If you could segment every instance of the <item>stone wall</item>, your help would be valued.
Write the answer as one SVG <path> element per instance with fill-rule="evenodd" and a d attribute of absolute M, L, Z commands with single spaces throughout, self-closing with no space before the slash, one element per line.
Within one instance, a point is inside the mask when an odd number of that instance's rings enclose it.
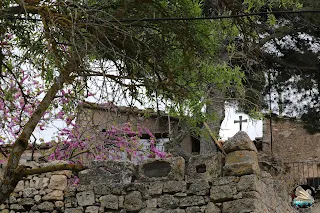
<path fill-rule="evenodd" d="M 227 155 L 225 157 L 220 154 L 209 156 L 193 156 L 187 163 L 180 157 L 161 160 L 157 159 L 149 160 L 138 166 L 127 162 L 105 161 L 98 161 L 92 162 L 88 169 L 77 174 L 80 179 L 80 185 L 74 186 L 67 181 L 74 175 L 67 171 L 48 173 L 36 176 L 30 176 L 20 182 L 7 203 L 0 206 L 2 213 L 28 212 L 33 213 L 39 212 L 94 213 L 106 212 L 115 213 L 135 212 L 144 213 L 275 213 L 292 213 L 296 211 L 290 207 L 288 193 L 285 188 L 276 188 L 284 184 L 276 182 L 270 174 L 260 170 L 258 163 L 256 148 L 245 132 L 240 132 L 224 144 Z M 44 166 L 33 163 L 32 167 Z"/>
<path fill-rule="evenodd" d="M 280 160 L 287 162 L 313 160 L 320 161 L 320 147 L 318 143 L 320 139 L 320 133 L 313 134 L 309 134 L 303 127 L 303 123 L 298 120 L 295 120 L 287 118 L 277 118 L 272 120 L 273 154 Z M 270 128 L 269 119 L 266 118 L 264 121 L 263 143 L 263 152 L 270 153 Z"/>

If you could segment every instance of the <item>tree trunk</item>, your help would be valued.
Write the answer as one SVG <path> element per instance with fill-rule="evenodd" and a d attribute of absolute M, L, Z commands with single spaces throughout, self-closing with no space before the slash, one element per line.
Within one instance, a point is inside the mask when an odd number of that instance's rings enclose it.
<path fill-rule="evenodd" d="M 28 121 L 24 127 L 23 130 L 12 146 L 12 147 L 6 168 L 5 169 L 4 175 L 0 183 L 0 203 L 3 203 L 9 196 L 13 191 L 19 181 L 25 176 L 26 170 L 24 167 L 19 166 L 19 163 L 21 156 L 26 149 L 28 145 L 29 140 L 34 130 L 51 103 L 54 99 L 59 90 L 63 89 L 63 84 L 68 80 L 71 73 L 79 67 L 80 62 L 78 60 L 75 64 L 74 62 L 67 63 L 63 70 L 61 70 L 59 77 L 55 78 L 53 85 L 50 88 L 45 96 L 37 107 Z"/>
<path fill-rule="evenodd" d="M 221 124 L 224 119 L 225 115 L 225 93 L 218 89 L 213 85 L 210 85 L 208 91 L 209 91 L 208 98 L 209 96 L 209 101 L 206 108 L 206 113 L 210 116 L 214 117 L 215 119 L 208 120 L 207 123 L 210 128 L 215 135 L 218 137 Z M 217 147 L 215 143 L 211 137 L 210 138 L 209 134 L 205 134 L 205 136 L 201 137 L 200 144 L 200 154 L 203 155 L 212 154 L 217 152 Z M 203 129 L 205 131 L 206 131 L 204 127 Z"/>

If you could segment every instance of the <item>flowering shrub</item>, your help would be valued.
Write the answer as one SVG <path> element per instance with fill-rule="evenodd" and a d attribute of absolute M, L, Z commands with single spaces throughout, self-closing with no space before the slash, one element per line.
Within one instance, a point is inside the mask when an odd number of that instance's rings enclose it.
<path fill-rule="evenodd" d="M 64 128 L 61 132 L 58 138 L 58 143 L 54 143 L 55 147 L 53 153 L 49 156 L 48 160 L 67 160 L 74 163 L 82 163 L 91 160 L 105 160 L 109 159 L 116 160 L 121 160 L 126 159 L 138 163 L 147 158 L 163 158 L 168 157 L 166 153 L 159 151 L 156 147 L 156 140 L 154 135 L 145 127 L 137 126 L 137 130 L 133 130 L 133 126 L 127 123 L 117 127 L 113 126 L 111 129 L 101 133 L 93 135 L 89 134 L 86 138 L 81 131 L 81 127 L 71 122 L 72 129 Z M 145 149 L 139 140 L 143 132 L 146 132 L 150 137 L 150 149 Z"/>

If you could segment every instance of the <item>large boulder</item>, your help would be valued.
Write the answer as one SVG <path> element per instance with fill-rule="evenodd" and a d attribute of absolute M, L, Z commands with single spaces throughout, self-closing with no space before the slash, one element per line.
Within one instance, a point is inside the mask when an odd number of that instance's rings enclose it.
<path fill-rule="evenodd" d="M 260 169 L 256 152 L 243 150 L 244 151 L 235 151 L 228 154 L 227 155 L 225 161 L 224 171 L 224 175 L 229 176 L 240 176 L 252 174 L 258 174 L 260 173 Z"/>
<path fill-rule="evenodd" d="M 223 167 L 224 175 L 229 176 L 240 176 L 254 174 L 260 174 L 260 168 L 258 163 L 257 150 L 254 144 L 246 133 L 241 131 L 236 133 L 232 138 L 225 142 L 224 147 L 225 151 L 227 154 L 225 158 L 225 166 Z"/>
<path fill-rule="evenodd" d="M 184 180 L 185 172 L 185 160 L 181 157 L 174 157 L 176 158 L 156 159 L 150 159 L 145 161 L 140 165 L 139 166 L 139 178 L 138 176 L 139 181 L 164 181 L 173 180 L 180 181 Z"/>
<path fill-rule="evenodd" d="M 223 147 L 226 153 L 229 153 L 234 151 L 245 150 L 257 152 L 257 150 L 254 144 L 247 134 L 247 133 L 243 131 L 239 131 L 239 132 L 235 134 L 232 138 L 228 140 L 224 143 Z"/>
<path fill-rule="evenodd" d="M 132 182 L 133 177 L 136 176 L 136 166 L 132 163 L 125 161 L 118 161 L 109 160 L 105 161 L 92 161 L 91 164 L 90 169 L 89 169 L 79 172 L 79 176 L 80 180 L 81 183 L 87 185 L 91 184 L 94 185 L 101 185 L 113 183 L 127 184 Z"/>

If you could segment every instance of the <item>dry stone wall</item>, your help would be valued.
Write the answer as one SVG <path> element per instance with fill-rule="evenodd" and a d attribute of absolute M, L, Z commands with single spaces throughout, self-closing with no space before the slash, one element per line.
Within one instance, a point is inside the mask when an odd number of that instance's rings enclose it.
<path fill-rule="evenodd" d="M 2 213 L 16 213 L 21 212 L 38 213 L 42 212 L 91 213 L 100 213 L 104 212 L 117 213 L 198 213 L 292 213 L 296 212 L 289 204 L 288 193 L 274 189 L 275 181 L 270 174 L 260 171 L 257 158 L 257 152 L 252 142 L 244 132 L 240 132 L 224 144 L 227 156 L 219 154 L 207 156 L 194 156 L 186 163 L 183 158 L 179 157 L 161 160 L 149 160 L 138 166 L 128 162 L 106 161 L 98 161 L 92 162 L 88 169 L 77 174 L 80 180 L 80 185 L 75 186 L 71 185 L 69 180 L 74 174 L 68 171 L 62 171 L 28 177 L 20 182 L 6 203 L 0 206 Z M 32 163 L 33 167 L 44 166 Z"/>
<path fill-rule="evenodd" d="M 320 148 L 319 143 L 320 137 L 320 133 L 310 134 L 304 127 L 304 123 L 301 121 L 288 118 L 279 118 L 274 118 L 272 121 L 272 136 L 273 140 L 272 145 L 272 150 L 275 157 L 279 160 L 286 162 L 293 162 L 310 160 L 311 161 L 320 161 Z M 270 144 L 271 143 L 269 119 L 265 118 L 263 126 L 264 127 L 263 134 L 263 153 L 270 153 L 271 149 Z"/>

